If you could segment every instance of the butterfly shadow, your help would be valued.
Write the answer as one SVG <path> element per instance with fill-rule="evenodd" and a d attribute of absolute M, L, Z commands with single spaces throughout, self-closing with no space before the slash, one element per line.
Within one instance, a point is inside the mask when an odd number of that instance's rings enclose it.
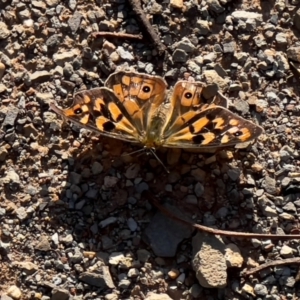
<path fill-rule="evenodd" d="M 234 181 L 229 175 L 232 168 L 232 160 L 241 161 L 248 159 L 246 150 L 241 150 L 237 153 L 228 150 L 219 150 L 215 153 L 202 154 L 184 150 L 164 149 L 155 152 L 166 165 L 171 173 L 167 173 L 154 157 L 144 154 L 138 156 L 130 153 L 143 148 L 114 139 L 99 137 L 89 137 L 80 139 L 80 145 L 76 145 L 76 135 L 71 148 L 65 147 L 69 154 L 60 163 L 66 175 L 64 189 L 59 182 L 51 187 L 51 195 L 47 197 L 47 210 L 49 214 L 49 226 L 52 231 L 58 232 L 61 240 L 58 245 L 51 242 L 51 249 L 55 251 L 59 245 L 67 246 L 79 244 L 84 245 L 85 251 L 95 252 L 95 259 L 108 263 L 108 257 L 114 252 L 126 252 L 130 243 L 130 251 L 135 258 L 135 254 L 138 249 L 146 249 L 159 257 L 155 247 L 144 236 L 148 234 L 159 212 L 147 197 L 143 196 L 143 191 L 148 190 L 154 195 L 160 195 L 160 199 L 166 199 L 187 217 L 200 223 L 221 228 L 236 228 L 250 231 L 249 225 L 242 217 L 247 213 L 251 214 L 251 210 L 240 205 L 247 200 L 241 196 L 243 188 L 248 184 L 239 179 L 243 177 L 243 163 L 236 163 L 234 169 L 237 173 Z M 193 230 L 184 231 L 180 224 L 178 232 L 183 230 L 184 235 L 178 243 L 170 243 L 166 253 L 181 253 L 179 245 L 191 246 L 191 239 L 194 235 Z M 168 228 L 160 228 L 160 235 L 169 234 Z M 174 256 L 167 259 L 170 265 L 174 264 Z M 130 221 L 137 225 L 137 230 L 130 226 Z M 72 242 L 68 241 L 68 236 L 72 236 Z M 224 216 L 223 210 L 228 211 Z"/>

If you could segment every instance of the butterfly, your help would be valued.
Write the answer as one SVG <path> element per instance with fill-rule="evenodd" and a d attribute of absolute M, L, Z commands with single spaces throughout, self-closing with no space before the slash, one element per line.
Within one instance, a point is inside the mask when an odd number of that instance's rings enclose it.
<path fill-rule="evenodd" d="M 264 131 L 261 127 L 235 114 L 227 109 L 227 99 L 218 93 L 209 104 L 203 95 L 206 85 L 200 82 L 178 81 L 169 97 L 167 97 L 167 84 L 163 77 L 133 72 L 120 71 L 110 75 L 106 81 L 104 87 L 81 91 L 75 94 L 73 104 L 68 108 L 62 109 L 53 104 L 50 105 L 51 109 L 67 120 L 103 135 L 129 142 L 141 144 L 147 149 L 154 149 L 159 147 L 182 148 L 204 148 L 230 146 L 256 139 Z"/>

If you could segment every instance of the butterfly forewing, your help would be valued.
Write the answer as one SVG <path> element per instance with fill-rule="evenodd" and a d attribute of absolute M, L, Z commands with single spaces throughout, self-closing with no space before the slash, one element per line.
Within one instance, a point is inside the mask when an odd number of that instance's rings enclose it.
<path fill-rule="evenodd" d="M 122 103 L 130 116 L 134 126 L 141 135 L 146 131 L 155 112 L 165 99 L 167 83 L 160 77 L 156 76 L 122 71 L 112 74 L 106 81 L 105 85 L 112 90 Z"/>
<path fill-rule="evenodd" d="M 201 82 L 197 82 L 179 81 L 175 85 L 170 101 L 172 109 L 169 116 L 168 121 L 165 128 L 165 135 L 169 136 L 176 133 L 186 124 L 193 118 L 201 111 L 209 107 L 220 106 L 227 108 L 227 100 L 224 96 L 219 93 L 210 101 L 204 98 L 202 94 L 204 88 L 206 88 L 205 84 Z"/>
<path fill-rule="evenodd" d="M 106 136 L 113 137 L 122 140 L 139 143 L 139 134 L 130 120 L 130 116 L 116 95 L 110 90 L 106 88 L 96 88 L 89 90 L 76 93 L 74 97 L 73 103 L 69 108 L 61 109 L 52 104 L 51 107 L 55 112 L 61 115 L 68 120 L 86 128 L 100 133 Z"/>

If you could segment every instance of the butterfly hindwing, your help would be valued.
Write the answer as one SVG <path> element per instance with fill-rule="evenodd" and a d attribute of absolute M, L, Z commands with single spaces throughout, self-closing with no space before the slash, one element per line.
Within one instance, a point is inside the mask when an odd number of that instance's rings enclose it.
<path fill-rule="evenodd" d="M 216 147 L 231 146 L 240 143 L 249 141 L 258 137 L 263 131 L 261 127 L 251 122 L 240 117 L 223 107 L 219 106 L 213 106 L 198 112 L 187 122 L 183 124 L 176 132 L 168 136 L 164 136 L 166 147 L 195 148 L 205 147 L 206 148 L 211 147 L 215 148 Z"/>

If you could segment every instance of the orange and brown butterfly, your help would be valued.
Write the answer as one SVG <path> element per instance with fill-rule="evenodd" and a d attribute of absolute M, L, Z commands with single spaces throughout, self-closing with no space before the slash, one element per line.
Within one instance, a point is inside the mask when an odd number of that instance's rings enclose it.
<path fill-rule="evenodd" d="M 235 114 L 227 109 L 227 100 L 218 94 L 209 105 L 204 100 L 203 95 L 204 83 L 198 82 L 178 81 L 169 97 L 167 97 L 167 85 L 163 77 L 131 72 L 120 71 L 109 76 L 104 87 L 81 91 L 75 94 L 73 103 L 69 108 L 61 109 L 51 103 L 51 109 L 66 119 L 86 128 L 97 132 L 109 137 L 140 144 L 149 149 L 160 147 L 187 148 L 214 148 L 233 145 L 255 139 L 264 131 L 261 127 Z"/>

